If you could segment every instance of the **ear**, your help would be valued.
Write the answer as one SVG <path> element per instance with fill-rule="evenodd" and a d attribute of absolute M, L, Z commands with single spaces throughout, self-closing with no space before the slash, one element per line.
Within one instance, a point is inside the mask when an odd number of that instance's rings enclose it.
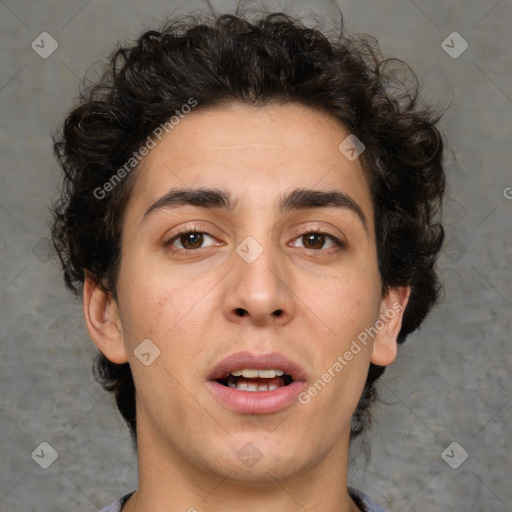
<path fill-rule="evenodd" d="M 403 287 L 391 288 L 383 298 L 381 303 L 379 319 L 376 323 L 377 332 L 374 339 L 371 358 L 371 362 L 377 365 L 386 366 L 390 364 L 396 359 L 397 351 L 397 338 L 401 328 L 403 317 L 409 298 L 411 290 L 409 286 Z"/>
<path fill-rule="evenodd" d="M 86 274 L 83 292 L 83 305 L 86 324 L 89 334 L 97 348 L 113 363 L 121 364 L 128 361 L 123 341 L 122 326 L 116 302 L 110 292 L 106 292 L 99 284 Z"/>

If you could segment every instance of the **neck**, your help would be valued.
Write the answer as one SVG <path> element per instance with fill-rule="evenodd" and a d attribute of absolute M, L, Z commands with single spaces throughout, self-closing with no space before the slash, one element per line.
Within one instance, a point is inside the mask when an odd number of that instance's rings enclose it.
<path fill-rule="evenodd" d="M 185 512 L 261 512 L 271 510 L 282 512 L 295 512 L 309 510 L 321 510 L 325 512 L 359 512 L 358 508 L 350 497 L 347 490 L 348 440 L 326 453 L 323 458 L 295 471 L 290 469 L 289 474 L 278 472 L 272 467 L 260 468 L 253 478 L 238 474 L 236 469 L 228 468 L 216 472 L 197 464 L 153 435 L 138 435 L 139 466 L 139 486 L 123 508 L 123 512 Z M 139 427 L 139 433 L 149 431 Z M 286 466 L 293 467 L 293 460 Z"/>

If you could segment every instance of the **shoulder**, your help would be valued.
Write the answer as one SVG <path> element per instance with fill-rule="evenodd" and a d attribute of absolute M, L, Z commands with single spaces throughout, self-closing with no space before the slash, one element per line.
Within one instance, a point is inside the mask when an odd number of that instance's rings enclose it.
<path fill-rule="evenodd" d="M 368 496 L 363 492 L 348 485 L 348 492 L 351 497 L 361 510 L 363 512 L 386 512 L 384 508 L 375 502 Z"/>
<path fill-rule="evenodd" d="M 99 512 L 121 512 L 122 507 L 133 493 L 136 491 L 134 490 L 120 497 L 110 504 L 98 511 Z"/>

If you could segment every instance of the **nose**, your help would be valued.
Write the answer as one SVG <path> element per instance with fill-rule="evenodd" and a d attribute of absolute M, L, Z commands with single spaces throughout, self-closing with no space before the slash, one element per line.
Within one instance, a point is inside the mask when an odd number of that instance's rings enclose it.
<path fill-rule="evenodd" d="M 224 302 L 224 313 L 229 320 L 237 323 L 258 326 L 281 326 L 287 324 L 294 316 L 296 307 L 294 298 L 292 278 L 290 270 L 286 263 L 285 255 L 280 252 L 279 248 L 272 247 L 270 239 L 261 244 L 251 237 L 247 237 L 238 247 L 233 256 L 233 271 L 228 274 L 228 284 Z"/>

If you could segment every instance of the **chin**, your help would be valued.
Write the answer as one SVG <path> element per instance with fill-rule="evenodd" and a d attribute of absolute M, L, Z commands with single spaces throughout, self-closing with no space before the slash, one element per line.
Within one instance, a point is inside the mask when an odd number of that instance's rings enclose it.
<path fill-rule="evenodd" d="M 233 482 L 256 487 L 270 485 L 275 485 L 276 480 L 282 480 L 302 472 L 313 462 L 308 458 L 303 446 L 299 452 L 297 448 L 301 443 L 286 443 L 277 436 L 273 443 L 264 437 L 269 433 L 259 435 L 243 436 L 239 439 L 235 436 L 224 442 L 224 446 L 231 448 L 228 452 L 211 454 L 210 466 L 213 471 L 227 477 Z"/>
<path fill-rule="evenodd" d="M 275 485 L 276 481 L 282 481 L 300 472 L 300 467 L 295 460 L 293 464 L 283 459 L 279 460 L 263 460 L 263 457 L 252 467 L 243 467 L 238 460 L 232 461 L 232 465 L 227 465 L 223 474 L 233 483 L 254 488 L 271 486 Z"/>

